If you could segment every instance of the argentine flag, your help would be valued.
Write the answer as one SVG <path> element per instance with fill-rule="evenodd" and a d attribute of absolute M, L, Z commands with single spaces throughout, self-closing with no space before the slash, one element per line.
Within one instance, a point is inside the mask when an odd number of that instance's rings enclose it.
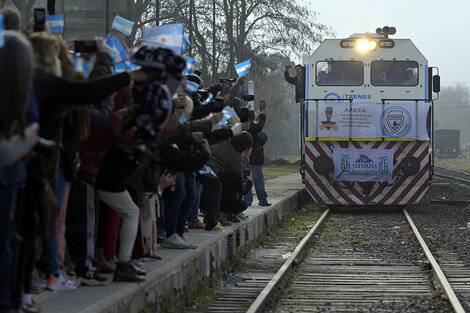
<path fill-rule="evenodd" d="M 212 100 L 213 98 L 213 94 L 211 93 L 209 93 L 207 98 L 204 100 L 202 104 L 204 105 L 209 104 Z"/>
<path fill-rule="evenodd" d="M 185 36 L 187 35 L 184 35 L 183 40 L 183 52 L 188 48 L 190 44 L 189 39 Z"/>
<path fill-rule="evenodd" d="M 4 43 L 3 30 L 4 32 L 4 17 L 2 13 L 0 13 L 0 48 L 3 47 Z"/>
<path fill-rule="evenodd" d="M 132 63 L 128 61 L 126 61 L 122 63 L 115 64 L 114 67 L 113 73 L 120 73 L 126 71 L 135 69 L 139 67 L 139 66 Z"/>
<path fill-rule="evenodd" d="M 80 54 L 73 54 L 72 57 L 73 61 L 74 69 L 81 72 L 87 77 L 89 76 L 88 65 L 89 67 L 89 62 L 87 61 L 83 58 L 78 55 Z"/>
<path fill-rule="evenodd" d="M 54 15 L 49 15 L 47 12 L 46 15 L 45 22 L 49 29 L 52 33 L 62 33 L 64 32 L 64 28 L 65 18 L 64 14 Z"/>
<path fill-rule="evenodd" d="M 196 60 L 189 57 L 187 57 L 186 60 L 186 66 L 184 70 L 184 73 L 188 75 L 192 73 L 193 73 L 195 65 L 197 64 Z"/>
<path fill-rule="evenodd" d="M 128 56 L 124 48 L 117 38 L 107 35 L 105 41 L 108 46 L 110 46 L 111 50 L 111 55 L 115 64 L 123 62 L 128 59 Z"/>
<path fill-rule="evenodd" d="M 235 66 L 236 71 L 239 77 L 240 77 L 250 72 L 251 68 L 251 59 L 248 60 L 243 62 L 236 65 Z"/>
<path fill-rule="evenodd" d="M 199 84 L 196 83 L 191 81 L 186 81 L 186 90 L 190 92 L 197 92 L 199 88 Z"/>
<path fill-rule="evenodd" d="M 116 15 L 114 19 L 112 24 L 112 28 L 117 30 L 123 33 L 127 36 L 130 36 L 132 32 L 134 24 L 134 22 L 128 20 L 123 18 L 118 15 Z"/>
<path fill-rule="evenodd" d="M 176 54 L 181 55 L 183 50 L 184 42 L 184 24 L 168 24 L 150 28 L 143 29 L 143 34 L 142 39 L 147 45 L 152 46 L 158 46 L 172 50 Z"/>

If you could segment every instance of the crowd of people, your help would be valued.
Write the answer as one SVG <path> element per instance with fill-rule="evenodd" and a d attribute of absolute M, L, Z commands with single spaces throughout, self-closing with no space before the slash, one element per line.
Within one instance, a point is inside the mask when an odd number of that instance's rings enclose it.
<path fill-rule="evenodd" d="M 146 274 L 142 262 L 160 259 L 157 246 L 174 249 L 194 249 L 198 246 L 190 240 L 192 228 L 218 232 L 231 223 L 247 219 L 243 212 L 253 201 L 251 190 L 254 185 L 260 206 L 269 206 L 262 169 L 264 161 L 263 146 L 268 138 L 262 130 L 266 119 L 266 109 L 258 113 L 243 104 L 240 93 L 245 77 L 239 77 L 226 95 L 220 83 L 205 84 L 197 71 L 184 77 L 185 60 L 168 49 L 144 46 L 138 47 L 130 59 L 139 68 L 114 75 L 110 49 L 100 37 L 96 39 L 97 53 L 92 57 L 94 64 L 88 78 L 74 68 L 70 48 L 63 39 L 46 31 L 29 33 L 20 31 L 20 16 L 17 11 L 7 8 L 1 10 L 4 20 L 3 45 L 0 49 L 0 105 L 3 116 L 0 122 L 0 312 L 40 312 L 31 296 L 33 287 L 59 291 L 73 290 L 80 286 L 101 286 L 110 283 L 101 273 L 114 273 L 113 282 L 143 282 Z M 172 91 L 169 81 L 177 81 L 177 88 Z M 199 88 L 187 88 L 188 84 Z"/>

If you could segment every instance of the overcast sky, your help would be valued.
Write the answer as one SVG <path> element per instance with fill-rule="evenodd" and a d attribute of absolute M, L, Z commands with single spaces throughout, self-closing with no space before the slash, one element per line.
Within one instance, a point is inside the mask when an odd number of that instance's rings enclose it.
<path fill-rule="evenodd" d="M 395 26 L 398 33 L 390 38 L 410 38 L 428 60 L 430 66 L 437 66 L 440 70 L 441 79 L 442 83 L 457 82 L 470 83 L 470 0 L 361 0 L 310 0 L 309 8 L 319 13 L 319 22 L 331 27 L 337 38 L 347 37 L 353 33 L 366 32 L 375 32 L 376 27 Z"/>

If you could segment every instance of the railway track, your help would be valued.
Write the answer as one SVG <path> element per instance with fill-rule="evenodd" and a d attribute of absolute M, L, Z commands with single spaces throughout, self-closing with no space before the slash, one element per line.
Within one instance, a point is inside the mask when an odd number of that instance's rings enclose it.
<path fill-rule="evenodd" d="M 398 224 L 398 214 L 402 224 L 390 227 L 387 223 L 387 216 L 382 216 L 382 222 L 373 221 L 370 228 L 366 225 L 368 218 L 367 214 L 357 217 L 357 228 L 335 234 L 334 227 L 344 225 L 345 218 L 351 220 L 351 214 L 337 213 L 328 209 L 322 215 L 308 233 L 293 250 L 289 251 L 287 260 L 280 262 L 280 257 L 274 253 L 272 259 L 273 270 L 269 273 L 265 271 L 259 275 L 252 274 L 246 277 L 224 297 L 221 298 L 209 308 L 210 312 L 362 312 L 466 312 L 455 293 L 454 288 L 460 293 L 470 292 L 465 282 L 470 282 L 470 272 L 449 254 L 442 269 L 427 247 L 417 228 L 406 210 L 390 216 L 392 223 Z M 370 229 L 370 236 L 378 236 L 362 243 L 351 239 L 349 244 L 338 244 L 352 233 L 360 231 L 364 232 L 363 237 L 368 238 L 365 230 Z M 334 234 L 327 236 L 324 232 Z M 395 239 L 387 240 L 390 236 Z M 278 270 L 274 270 L 276 263 Z"/>
<path fill-rule="evenodd" d="M 470 174 L 453 170 L 451 169 L 442 167 L 434 166 L 435 171 L 434 175 L 438 177 L 439 177 L 456 180 L 463 183 L 470 184 Z"/>

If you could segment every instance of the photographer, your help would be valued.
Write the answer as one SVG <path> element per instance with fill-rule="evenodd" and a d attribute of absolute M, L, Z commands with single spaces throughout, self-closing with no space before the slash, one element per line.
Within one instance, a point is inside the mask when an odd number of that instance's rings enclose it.
<path fill-rule="evenodd" d="M 258 205 L 263 206 L 268 206 L 272 205 L 267 200 L 267 194 L 265 190 L 265 182 L 263 173 L 264 157 L 264 151 L 263 146 L 267 140 L 266 133 L 262 132 L 266 119 L 266 108 L 264 108 L 256 119 L 254 110 L 250 110 L 249 118 L 251 126 L 249 131 L 253 138 L 253 148 L 250 157 L 250 166 L 251 174 L 257 197 L 259 201 Z M 253 200 L 253 195 L 250 187 L 248 192 L 245 196 L 245 200 L 250 206 Z"/>
<path fill-rule="evenodd" d="M 245 131 L 240 135 L 236 136 L 217 145 L 212 150 L 212 154 L 207 163 L 207 166 L 200 176 L 203 189 L 201 197 L 201 208 L 204 213 L 204 217 L 206 225 L 205 230 L 224 230 L 218 223 L 219 219 L 219 212 L 221 205 L 222 186 L 220 180 L 220 176 L 230 172 L 235 173 L 241 178 L 242 171 L 248 166 L 250 153 L 253 142 L 251 135 Z M 227 223 L 227 213 L 221 212 L 220 217 L 223 222 Z"/>
<path fill-rule="evenodd" d="M 285 68 L 285 80 L 289 83 L 295 85 L 295 98 L 296 102 L 301 102 L 301 100 L 305 98 L 305 72 L 303 67 L 299 64 L 295 65 L 295 69 L 297 76 L 293 77 L 290 77 L 289 72 L 290 67 L 291 69 L 291 65 L 286 65 Z"/>

